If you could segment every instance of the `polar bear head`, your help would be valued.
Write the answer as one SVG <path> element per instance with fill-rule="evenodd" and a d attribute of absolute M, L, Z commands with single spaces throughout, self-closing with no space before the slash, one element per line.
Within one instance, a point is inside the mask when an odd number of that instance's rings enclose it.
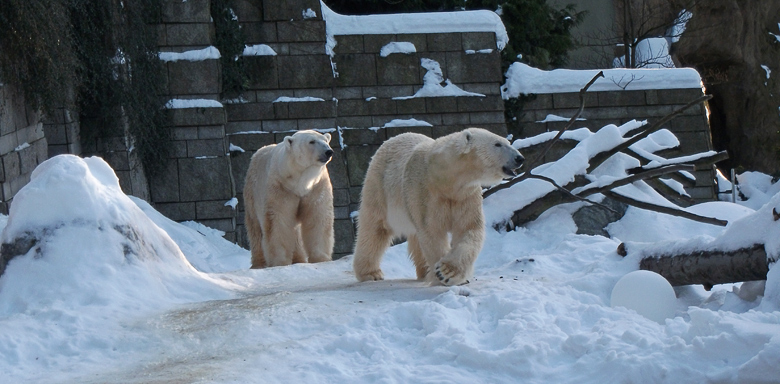
<path fill-rule="evenodd" d="M 285 137 L 284 143 L 295 162 L 304 167 L 318 166 L 324 166 L 332 159 L 333 151 L 329 145 L 331 137 L 329 133 L 322 134 L 318 132 L 310 130 L 299 131 L 290 136 Z"/>
<path fill-rule="evenodd" d="M 480 128 L 469 128 L 454 134 L 457 145 L 454 152 L 459 154 L 461 164 L 459 166 L 465 174 L 472 173 L 474 183 L 478 183 L 483 186 L 498 184 L 502 179 L 516 176 L 515 170 L 522 165 L 524 158 L 517 149 L 513 148 L 507 139 Z"/>

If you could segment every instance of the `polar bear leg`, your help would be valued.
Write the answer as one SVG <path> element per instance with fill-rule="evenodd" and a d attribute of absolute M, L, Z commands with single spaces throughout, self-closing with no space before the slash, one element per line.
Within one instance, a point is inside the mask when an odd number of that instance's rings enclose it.
<path fill-rule="evenodd" d="M 298 199 L 290 198 L 269 198 L 266 203 L 266 210 L 264 218 L 262 245 L 266 263 L 268 267 L 287 265 L 297 262 L 305 262 L 306 258 L 302 248 L 300 233 L 300 227 L 295 219 L 297 211 Z"/>
<path fill-rule="evenodd" d="M 262 230 L 253 209 L 250 209 L 248 205 L 246 208 L 245 216 L 247 236 L 249 240 L 251 253 L 251 268 L 256 269 L 266 267 L 262 243 Z"/>
<path fill-rule="evenodd" d="M 301 216 L 301 235 L 304 249 L 308 257 L 308 262 L 312 263 L 328 261 L 332 261 L 332 255 L 334 244 L 334 220 L 332 194 L 330 191 L 330 182 L 318 186 L 302 199 L 299 211 Z"/>
<path fill-rule="evenodd" d="M 472 275 L 475 262 L 484 242 L 484 217 L 480 206 L 481 197 L 477 196 L 461 205 L 462 209 L 453 212 L 453 221 L 459 224 L 452 234 L 452 249 L 434 266 L 434 274 L 443 285 L 459 285 L 467 282 L 468 278 Z"/>
<path fill-rule="evenodd" d="M 422 281 L 427 276 L 429 271 L 427 263 L 424 257 L 418 240 L 416 235 L 410 235 L 407 240 L 408 250 L 411 258 L 415 265 L 416 269 L 417 279 Z"/>
<path fill-rule="evenodd" d="M 432 228 L 426 228 L 416 233 L 426 268 L 426 279 L 433 283 L 437 283 L 440 279 L 435 274 L 435 267 L 439 261 L 447 255 L 450 249 L 449 239 L 446 232 L 442 230 L 435 230 Z"/>

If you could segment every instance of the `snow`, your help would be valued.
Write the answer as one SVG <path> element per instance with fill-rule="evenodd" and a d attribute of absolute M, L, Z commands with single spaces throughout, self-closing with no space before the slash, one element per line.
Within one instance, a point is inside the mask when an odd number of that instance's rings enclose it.
<path fill-rule="evenodd" d="M 766 78 L 769 79 L 770 79 L 771 73 L 772 72 L 770 68 L 766 65 L 762 65 L 764 64 L 760 65 L 762 69 L 766 72 Z"/>
<path fill-rule="evenodd" d="M 244 56 L 276 56 L 277 54 L 270 46 L 263 44 L 256 44 L 258 45 L 245 46 L 244 50 L 242 54 Z"/>
<path fill-rule="evenodd" d="M 273 101 L 273 103 L 282 102 L 308 102 L 319 101 L 323 101 L 325 100 L 321 98 L 308 96 L 304 97 L 293 97 L 281 96 L 283 97 L 279 97 Z"/>
<path fill-rule="evenodd" d="M 325 3 L 321 2 L 323 17 L 326 23 L 326 34 L 331 37 L 341 35 L 406 34 L 480 32 L 495 32 L 497 43 L 497 47 L 500 51 L 505 47 L 508 41 L 508 36 L 504 25 L 499 15 L 494 12 L 485 10 L 473 11 L 445 12 L 413 13 L 355 16 L 341 15 L 331 10 Z M 330 51 L 335 45 L 335 39 L 329 39 Z"/>
<path fill-rule="evenodd" d="M 207 99 L 171 99 L 166 103 L 165 108 L 172 109 L 200 108 L 222 108 L 223 104 L 215 100 Z"/>
<path fill-rule="evenodd" d="M 385 124 L 382 128 L 395 127 L 410 127 L 429 126 L 433 125 L 428 122 L 412 118 L 410 119 L 395 119 L 390 121 Z"/>
<path fill-rule="evenodd" d="M 302 11 L 302 17 L 305 19 L 317 18 L 316 12 L 310 8 L 305 9 L 307 10 Z"/>
<path fill-rule="evenodd" d="M 654 272 L 643 270 L 638 270 L 629 273 L 620 278 L 612 290 L 610 302 L 611 307 L 622 307 L 633 310 L 643 316 L 660 324 L 664 324 L 666 319 L 673 318 L 676 311 L 676 297 L 673 287 L 664 277 Z"/>
<path fill-rule="evenodd" d="M 245 151 L 244 149 L 239 146 L 235 145 L 232 143 L 230 143 L 229 146 L 229 152 L 239 152 L 244 153 Z"/>
<path fill-rule="evenodd" d="M 653 37 L 640 40 L 635 47 L 636 53 L 635 58 L 636 62 L 635 66 L 639 68 L 674 68 L 675 66 L 669 53 L 670 44 L 668 39 L 663 37 Z M 625 60 L 625 56 L 614 58 L 613 67 L 618 68 L 622 68 L 626 66 Z"/>
<path fill-rule="evenodd" d="M 620 241 L 652 245 L 656 238 L 684 240 L 730 238 L 766 242 L 773 255 L 779 247 L 778 224 L 765 217 L 768 209 L 780 205 L 779 194 L 758 210 L 721 201 L 693 206 L 698 213 L 727 217 L 733 223 L 722 228 L 632 208 L 610 230 L 615 238 L 578 235 L 570 213 L 576 204 L 553 208 L 529 225 L 512 232 L 498 232 L 487 226 L 485 243 L 475 266 L 475 277 L 468 285 L 455 287 L 429 286 L 417 280 L 404 243 L 389 248 L 382 263 L 387 281 L 357 284 L 351 270 L 351 256 L 332 262 L 249 270 L 249 252 L 221 238 L 221 232 L 190 222 L 181 224 L 168 220 L 143 201 L 123 195 L 113 171 L 99 158 L 82 159 L 66 155 L 47 160 L 34 171 L 31 182 L 17 194 L 8 217 L 0 220 L 3 242 L 30 235 L 39 240 L 31 250 L 10 260 L 0 280 L 0 365 L 5 382 L 102 383 L 190 382 L 228 383 L 335 382 L 477 382 L 586 383 L 776 382 L 780 372 L 780 269 L 772 265 L 764 292 L 757 283 L 716 287 L 709 293 L 698 287 L 677 287 L 673 316 L 659 323 L 626 308 L 610 307 L 611 293 L 621 277 L 638 269 L 638 252 L 623 258 L 614 253 Z M 622 127 L 610 127 L 600 139 L 608 139 Z"/>
<path fill-rule="evenodd" d="M 224 203 L 224 206 L 229 206 L 234 210 L 235 210 L 238 204 L 238 200 L 235 196 L 228 201 Z"/>
<path fill-rule="evenodd" d="M 540 121 L 536 121 L 537 123 L 558 122 L 567 122 L 571 119 L 565 117 L 559 116 L 552 114 L 548 114 L 544 119 Z M 584 121 L 587 119 L 582 118 L 578 118 L 575 120 L 580 121 Z"/>
<path fill-rule="evenodd" d="M 468 54 L 489 54 L 493 52 L 493 49 L 481 49 L 479 50 L 465 50 L 465 53 Z"/>
<path fill-rule="evenodd" d="M 211 59 L 219 59 L 221 55 L 217 48 L 212 46 L 198 50 L 192 50 L 179 53 L 175 52 L 160 52 L 159 55 L 160 60 L 167 62 L 175 62 L 180 60 L 189 61 L 201 61 Z"/>
<path fill-rule="evenodd" d="M 383 46 L 380 50 L 380 57 L 386 57 L 391 54 L 396 53 L 410 54 L 416 52 L 416 48 L 413 43 L 409 42 L 391 42 Z"/>
<path fill-rule="evenodd" d="M 453 83 L 448 79 L 445 80 L 439 63 L 434 60 L 426 58 L 421 58 L 421 66 L 427 70 L 423 78 L 423 87 L 417 91 L 414 95 L 410 96 L 393 97 L 394 100 L 403 100 L 422 97 L 445 97 L 452 96 L 461 97 L 465 96 L 474 97 L 484 97 L 485 95 L 477 93 L 469 92 L 463 90 Z"/>
<path fill-rule="evenodd" d="M 517 62 L 511 65 L 506 74 L 506 82 L 501 88 L 504 99 L 515 98 L 522 94 L 535 94 L 579 92 L 594 76 L 598 74 L 599 70 L 577 70 L 559 69 L 547 71 L 531 67 L 523 63 Z M 603 70 L 605 77 L 597 79 L 593 85 L 589 88 L 588 92 L 604 91 L 702 88 L 701 78 L 696 70 L 689 68 L 665 68 L 663 69 L 611 69 Z"/>
<path fill-rule="evenodd" d="M 31 145 L 27 142 L 25 142 L 21 144 L 14 148 L 14 151 L 18 152 L 30 147 Z"/>

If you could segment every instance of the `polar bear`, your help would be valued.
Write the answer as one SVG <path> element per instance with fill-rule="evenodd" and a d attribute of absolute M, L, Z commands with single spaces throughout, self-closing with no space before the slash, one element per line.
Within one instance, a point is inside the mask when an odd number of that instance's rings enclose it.
<path fill-rule="evenodd" d="M 434 140 L 421 134 L 405 133 L 389 139 L 378 150 L 370 162 L 362 191 L 358 219 L 356 245 L 353 262 L 353 268 L 358 281 L 380 280 L 384 278 L 380 265 L 381 259 L 393 238 L 407 237 L 409 253 L 415 265 L 418 278 L 447 285 L 457 285 L 467 282 L 473 271 L 473 265 L 484 241 L 484 217 L 482 209 L 482 186 L 496 184 L 504 178 L 512 176 L 525 159 L 506 139 L 481 128 L 470 128 Z"/>
<path fill-rule="evenodd" d="M 268 145 L 256 151 L 251 158 L 244 188 L 245 220 L 252 258 L 251 268 L 260 268 L 306 262 L 331 261 L 334 242 L 333 192 L 326 164 L 332 159 L 333 151 L 329 145 L 331 137 L 328 133 L 323 134 L 305 129 L 287 137 L 279 144 Z"/>

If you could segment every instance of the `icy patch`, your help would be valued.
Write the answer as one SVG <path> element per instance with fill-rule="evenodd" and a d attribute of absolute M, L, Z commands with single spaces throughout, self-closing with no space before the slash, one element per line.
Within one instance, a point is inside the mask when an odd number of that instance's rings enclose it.
<path fill-rule="evenodd" d="M 159 55 L 160 60 L 167 62 L 175 62 L 180 60 L 185 61 L 200 61 L 212 59 L 219 59 L 221 55 L 218 49 L 214 45 L 203 49 L 187 51 L 179 53 L 175 52 L 160 52 Z"/>

